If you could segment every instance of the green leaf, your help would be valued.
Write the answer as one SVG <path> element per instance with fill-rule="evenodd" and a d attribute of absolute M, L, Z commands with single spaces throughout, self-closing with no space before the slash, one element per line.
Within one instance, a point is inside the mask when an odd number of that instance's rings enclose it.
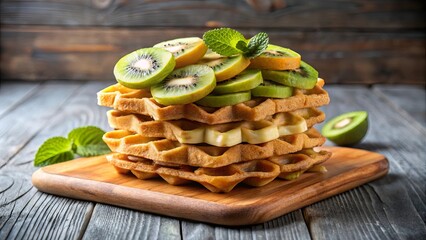
<path fill-rule="evenodd" d="M 249 50 L 244 53 L 245 57 L 252 58 L 259 56 L 267 47 L 269 42 L 269 39 L 267 34 L 263 32 L 261 32 L 257 34 L 250 39 L 247 46 L 248 49 Z"/>
<path fill-rule="evenodd" d="M 243 35 L 239 32 L 233 29 L 227 28 L 220 28 L 216 29 L 210 30 L 204 33 L 203 39 L 207 46 L 213 51 L 221 55 L 225 56 L 229 56 L 237 54 L 241 54 L 244 52 L 237 48 L 238 42 L 242 41 L 247 42 Z"/>
<path fill-rule="evenodd" d="M 77 146 L 76 149 L 76 153 L 81 156 L 85 157 L 89 157 L 94 156 L 106 154 L 110 153 L 111 151 L 108 146 L 104 143 L 102 144 L 96 144 L 81 146 Z"/>
<path fill-rule="evenodd" d="M 106 133 L 101 129 L 94 126 L 88 126 L 84 127 L 77 128 L 71 131 L 68 135 L 68 139 L 72 141 L 75 146 L 75 151 L 79 156 L 87 157 L 105 154 L 110 152 L 108 147 L 101 138 Z"/>
<path fill-rule="evenodd" d="M 242 51 L 242 52 L 246 52 L 250 49 L 247 48 L 247 43 L 246 41 L 242 41 L 242 40 L 238 42 L 236 46 L 236 48 Z"/>
<path fill-rule="evenodd" d="M 74 159 L 74 154 L 72 150 L 72 145 L 73 145 L 71 141 L 63 137 L 54 137 L 45 141 L 40 147 L 37 152 L 35 156 L 34 165 L 38 167 L 39 166 L 44 166 L 52 164 L 66 161 Z"/>

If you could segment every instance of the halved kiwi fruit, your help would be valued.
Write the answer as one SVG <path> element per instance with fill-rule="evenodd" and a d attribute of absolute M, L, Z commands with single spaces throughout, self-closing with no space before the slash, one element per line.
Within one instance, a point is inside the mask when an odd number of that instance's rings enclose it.
<path fill-rule="evenodd" d="M 261 84 L 263 80 L 262 77 L 260 70 L 251 69 L 247 69 L 242 72 L 236 76 L 230 79 L 218 83 L 213 91 L 214 94 L 222 94 L 238 92 L 246 91 L 254 88 Z"/>
<path fill-rule="evenodd" d="M 174 55 L 176 63 L 176 68 L 178 68 L 196 63 L 196 62 L 202 58 L 208 49 L 204 42 L 201 38 L 195 37 L 191 37 L 187 38 L 181 38 L 167 41 L 159 43 L 153 46 L 156 48 L 161 48 L 166 50 L 170 52 Z"/>
<path fill-rule="evenodd" d="M 262 80 L 264 81 L 260 85 L 253 89 L 251 91 L 252 96 L 258 97 L 277 98 L 287 98 L 293 95 L 293 88 L 291 87 L 286 86 L 270 81 L 266 80 Z"/>
<path fill-rule="evenodd" d="M 250 64 L 250 60 L 246 58 L 241 55 L 236 55 L 238 56 L 224 57 L 223 57 L 215 59 L 203 59 L 198 63 L 201 64 L 206 65 L 210 67 L 214 70 L 217 82 L 232 78 L 233 77 L 242 72 Z"/>
<path fill-rule="evenodd" d="M 299 68 L 301 60 L 301 55 L 295 52 L 290 49 L 270 44 L 269 44 L 266 50 L 262 54 L 255 58 L 251 60 L 250 68 L 262 69 L 273 70 L 284 70 L 295 69 Z"/>
<path fill-rule="evenodd" d="M 200 100 L 196 102 L 198 104 L 202 106 L 211 107 L 220 107 L 233 105 L 250 100 L 251 96 L 250 91 L 247 91 L 243 92 L 233 93 L 221 95 L 208 95 Z"/>
<path fill-rule="evenodd" d="M 318 78 L 318 72 L 312 67 L 308 64 L 302 61 L 299 68 L 294 70 L 277 71 L 273 70 L 262 70 L 262 74 L 265 79 L 268 79 L 281 84 L 301 89 L 312 89 L 316 85 Z"/>
<path fill-rule="evenodd" d="M 175 66 L 175 61 L 173 55 L 169 52 L 163 49 L 153 48 L 143 48 L 135 51 L 122 57 L 116 64 L 113 71 L 117 81 L 124 86 L 137 89 L 146 88 L 151 86 L 161 81 L 172 72 Z"/>
<path fill-rule="evenodd" d="M 322 135 L 329 139 L 331 141 L 338 145 L 345 146 L 349 146 L 358 143 L 363 139 L 367 132 L 368 128 L 368 113 L 365 111 L 355 111 L 342 114 L 332 119 L 326 123 L 322 129 Z"/>
<path fill-rule="evenodd" d="M 188 104 L 196 101 L 206 96 L 213 90 L 216 85 L 215 76 L 213 70 L 207 66 L 203 65 L 190 65 L 174 71 L 161 82 L 151 87 L 151 94 L 158 103 L 165 105 Z"/>

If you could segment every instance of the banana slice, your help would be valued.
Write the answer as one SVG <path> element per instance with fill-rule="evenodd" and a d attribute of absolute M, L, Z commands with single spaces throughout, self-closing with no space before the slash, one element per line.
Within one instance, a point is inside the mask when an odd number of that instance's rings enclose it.
<path fill-rule="evenodd" d="M 180 135 L 176 135 L 177 140 L 181 143 L 192 144 L 196 144 L 202 142 L 203 142 L 204 137 L 205 133 L 205 129 L 203 128 L 196 128 L 198 129 L 190 130 L 183 130 Z"/>
<path fill-rule="evenodd" d="M 292 113 L 288 112 L 284 113 L 279 113 L 264 120 L 249 122 L 238 122 L 213 125 L 202 124 L 186 120 L 162 121 L 156 121 L 149 117 L 141 115 L 137 116 L 133 114 L 112 110 L 108 112 L 108 120 L 111 127 L 119 129 L 124 129 L 147 137 L 164 138 L 182 143 L 191 144 L 195 144 L 204 143 L 220 147 L 230 147 L 245 142 L 252 144 L 258 144 L 267 142 L 278 138 L 282 136 L 297 134 L 307 131 L 309 126 L 321 121 L 315 119 L 323 113 L 319 111 L 310 109 L 303 109 Z"/>
<path fill-rule="evenodd" d="M 243 138 L 243 142 L 247 142 L 251 144 L 257 144 L 267 142 L 280 137 L 278 129 L 276 125 L 269 121 L 262 120 L 264 121 L 252 122 L 247 122 L 245 123 L 241 126 L 241 130 Z"/>
<path fill-rule="evenodd" d="M 222 132 L 214 129 L 214 127 L 207 127 L 205 131 L 205 135 L 204 142 L 209 144 L 212 145 L 220 147 L 228 147 L 236 145 L 242 142 L 242 138 L 241 129 L 237 127 L 225 132 Z"/>
<path fill-rule="evenodd" d="M 279 124 L 278 127 L 278 131 L 280 136 L 290 135 L 307 131 L 308 127 L 307 128 L 306 120 L 301 116 L 294 114 L 289 114 L 279 113 L 281 114 L 277 114 L 273 120 L 274 124 Z"/>

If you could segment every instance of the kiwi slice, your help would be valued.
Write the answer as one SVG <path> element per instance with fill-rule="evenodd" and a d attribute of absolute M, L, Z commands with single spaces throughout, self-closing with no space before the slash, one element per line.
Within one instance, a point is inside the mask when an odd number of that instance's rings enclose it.
<path fill-rule="evenodd" d="M 301 55 L 295 52 L 290 49 L 270 44 L 269 44 L 266 50 L 262 54 L 255 58 L 251 60 L 250 68 L 260 69 L 275 70 L 286 70 L 295 69 L 299 68 L 301 60 Z"/>
<path fill-rule="evenodd" d="M 214 88 L 216 84 L 214 72 L 212 69 L 204 65 L 190 65 L 174 71 L 161 82 L 151 87 L 151 94 L 158 103 L 165 105 L 169 105 L 186 104 L 194 102 L 208 95 Z"/>
<path fill-rule="evenodd" d="M 196 102 L 198 104 L 202 106 L 211 107 L 220 107 L 233 105 L 250 100 L 251 96 L 250 91 L 247 91 L 243 92 L 233 93 L 221 95 L 208 95 L 200 100 Z"/>
<path fill-rule="evenodd" d="M 258 97 L 279 98 L 287 98 L 293 95 L 293 88 L 279 84 L 277 84 L 274 82 L 266 80 L 262 80 L 264 81 L 260 85 L 253 89 L 251 91 L 252 96 Z"/>
<path fill-rule="evenodd" d="M 241 55 L 236 55 L 238 56 L 227 57 L 223 57 L 215 59 L 203 59 L 198 63 L 201 64 L 206 65 L 210 67 L 214 70 L 217 82 L 232 78 L 233 77 L 242 72 L 250 64 L 250 60 L 246 58 Z"/>
<path fill-rule="evenodd" d="M 262 70 L 262 74 L 265 79 L 268 79 L 281 84 L 301 89 L 312 89 L 316 85 L 318 78 L 318 72 L 312 67 L 308 64 L 302 61 L 299 68 L 294 70 L 277 71 L 271 70 Z"/>
<path fill-rule="evenodd" d="M 204 60 L 211 60 L 221 58 L 226 56 L 223 56 L 215 52 L 210 49 L 208 49 L 204 56 L 201 58 Z"/>
<path fill-rule="evenodd" d="M 345 146 L 349 146 L 358 143 L 363 139 L 367 132 L 368 128 L 368 113 L 365 111 L 356 111 L 342 114 L 332 119 L 326 123 L 322 129 L 322 134 L 331 141 L 338 145 Z"/>
<path fill-rule="evenodd" d="M 245 70 L 236 76 L 228 80 L 223 81 L 217 84 L 217 85 L 213 91 L 214 94 L 222 94 L 238 92 L 246 91 L 254 88 L 261 84 L 263 80 L 262 77 L 260 70 L 250 69 L 246 70 Z"/>
<path fill-rule="evenodd" d="M 208 49 L 204 42 L 201 38 L 195 37 L 191 37 L 187 38 L 181 38 L 167 41 L 159 43 L 153 46 L 156 48 L 161 48 L 166 50 L 170 52 L 174 55 L 176 63 L 176 68 L 178 68 L 196 63 L 196 62 L 202 58 Z"/>
<path fill-rule="evenodd" d="M 140 89 L 149 87 L 163 80 L 166 76 L 172 72 L 175 66 L 175 61 L 173 55 L 166 50 L 154 48 L 143 48 L 135 51 L 122 57 L 116 64 L 113 71 L 116 79 L 120 84 L 129 88 Z"/>

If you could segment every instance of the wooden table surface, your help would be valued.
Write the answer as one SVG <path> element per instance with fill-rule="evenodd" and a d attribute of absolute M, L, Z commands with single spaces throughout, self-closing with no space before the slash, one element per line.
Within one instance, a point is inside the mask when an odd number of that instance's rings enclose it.
<path fill-rule="evenodd" d="M 71 81 L 49 82 L 2 82 L 0 88 L 0 239 L 215 239 L 414 239 L 426 238 L 426 94 L 424 86 L 375 86 L 370 88 L 358 85 L 326 86 L 331 98 L 331 105 L 323 108 L 329 118 L 338 114 L 353 110 L 367 110 L 370 115 L 370 128 L 366 139 L 356 147 L 382 153 L 390 160 L 390 172 L 386 177 L 298 210 L 263 224 L 237 228 L 231 228 L 183 220 L 130 210 L 108 205 L 59 197 L 39 192 L 31 185 L 31 174 L 37 169 L 33 165 L 34 154 L 43 141 L 52 136 L 65 136 L 72 128 L 88 125 L 95 125 L 107 130 L 106 108 L 96 106 L 96 92 L 112 83 L 98 82 Z"/>

